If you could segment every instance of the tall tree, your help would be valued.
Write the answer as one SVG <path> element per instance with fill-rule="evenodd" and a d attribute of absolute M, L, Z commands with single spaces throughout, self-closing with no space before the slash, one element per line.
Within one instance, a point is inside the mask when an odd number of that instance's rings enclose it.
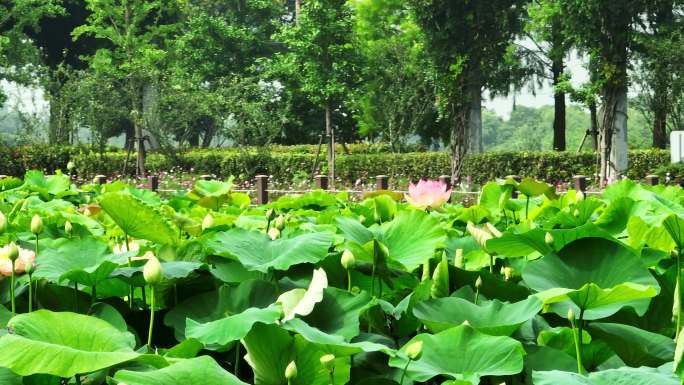
<path fill-rule="evenodd" d="M 40 67 L 40 53 L 29 35 L 40 31 L 42 20 L 64 14 L 64 9 L 58 0 L 0 0 L 0 80 L 9 80 L 24 84 L 35 83 L 36 73 Z M 6 96 L 0 91 L 0 106 L 2 106 Z"/>
<path fill-rule="evenodd" d="M 628 164 L 627 154 L 628 78 L 629 50 L 633 42 L 635 25 L 646 8 L 646 0 L 626 0 L 618 2 L 606 0 L 559 0 L 564 17 L 572 34 L 598 63 L 598 81 L 602 103 L 602 114 L 599 137 L 600 164 L 599 173 L 601 184 L 619 179 L 624 173 Z"/>
<path fill-rule="evenodd" d="M 298 79 L 303 92 L 311 102 L 318 106 L 322 111 L 328 147 L 328 166 L 330 174 L 334 178 L 334 144 L 333 119 L 335 111 L 341 112 L 346 104 L 352 103 L 352 91 L 360 82 L 359 66 L 361 57 L 354 43 L 354 12 L 347 0 L 307 0 L 301 5 L 301 9 L 297 22 L 286 24 L 276 38 L 285 45 L 285 52 L 279 53 L 271 63 L 273 72 Z"/>
<path fill-rule="evenodd" d="M 482 150 L 482 89 L 487 88 L 491 91 L 508 91 L 510 84 L 510 65 L 514 59 L 511 47 L 512 40 L 521 31 L 521 14 L 523 10 L 524 0 L 500 0 L 480 1 L 458 0 L 410 0 L 418 22 L 426 37 L 426 48 L 433 60 L 439 96 L 439 102 L 442 113 L 451 128 L 450 143 L 452 158 L 452 178 L 459 179 L 463 159 L 468 152 L 478 152 Z"/>
<path fill-rule="evenodd" d="M 553 149 L 557 151 L 566 151 L 566 94 L 560 86 L 565 79 L 565 61 L 572 44 L 572 40 L 568 38 L 560 5 L 557 0 L 536 0 L 527 5 L 529 21 L 526 25 L 526 31 L 536 47 L 533 54 L 535 69 L 541 70 L 537 74 L 551 81 L 554 91 Z"/>
<path fill-rule="evenodd" d="M 673 113 L 675 107 L 684 96 L 684 79 L 680 76 L 684 71 L 684 27 L 682 17 L 684 2 L 677 0 L 651 0 L 642 21 L 642 27 L 637 35 L 635 51 L 638 65 L 634 72 L 634 83 L 641 89 L 635 105 L 650 120 L 652 129 L 652 146 L 658 148 L 666 148 L 668 141 L 668 119 Z"/>
<path fill-rule="evenodd" d="M 87 24 L 82 25 L 75 29 L 73 34 L 75 39 L 85 35 L 91 35 L 108 43 L 108 48 L 99 48 L 90 59 L 91 68 L 95 71 L 120 79 L 126 79 L 126 89 L 130 103 L 130 113 L 133 123 L 137 150 L 136 173 L 142 176 L 145 172 L 144 130 L 143 107 L 143 87 L 159 75 L 161 65 L 167 53 L 164 43 L 170 37 L 177 27 L 174 17 L 178 10 L 179 5 L 176 0 L 86 0 L 88 9 L 91 13 L 87 20 Z"/>

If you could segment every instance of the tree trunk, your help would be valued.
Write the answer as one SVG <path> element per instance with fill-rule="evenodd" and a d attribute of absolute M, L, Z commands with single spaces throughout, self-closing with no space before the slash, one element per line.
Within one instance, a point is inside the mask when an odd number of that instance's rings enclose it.
<path fill-rule="evenodd" d="M 604 103 L 602 129 L 600 133 L 601 164 L 600 169 L 601 185 L 603 186 L 607 183 L 611 183 L 619 180 L 627 169 L 627 108 L 628 104 L 627 97 L 627 88 L 626 83 L 615 85 L 608 85 L 604 90 Z"/>
<path fill-rule="evenodd" d="M 450 135 L 450 148 L 452 161 L 451 164 L 451 181 L 455 184 L 460 181 L 463 162 L 469 147 L 466 134 L 468 125 L 468 120 L 471 110 L 469 104 L 461 105 L 460 107 L 453 103 L 450 103 L 449 112 L 451 130 Z"/>
<path fill-rule="evenodd" d="M 327 159 L 329 174 L 329 182 L 331 187 L 334 187 L 335 175 L 335 150 L 334 135 L 332 125 L 332 120 L 331 113 L 330 102 L 327 102 L 325 106 L 325 125 L 327 144 L 328 147 L 327 152 Z"/>
<path fill-rule="evenodd" d="M 468 87 L 469 106 L 469 110 L 467 122 L 468 132 L 468 149 L 470 153 L 479 153 L 483 151 L 482 132 L 482 85 L 480 75 L 478 71 L 472 71 L 470 78 L 470 83 Z"/>
<path fill-rule="evenodd" d="M 553 133 L 553 149 L 556 151 L 566 151 L 566 107 L 565 92 L 555 91 L 554 96 L 554 110 Z M 560 83 L 564 66 L 563 59 L 559 58 L 553 62 L 552 69 L 554 89 Z"/>
<path fill-rule="evenodd" d="M 658 148 L 665 149 L 667 146 L 667 109 L 657 106 L 654 111 L 653 132 L 653 141 L 652 143 L 653 147 Z"/>
<path fill-rule="evenodd" d="M 598 151 L 599 142 L 598 138 L 599 130 L 598 119 L 597 106 L 595 102 L 591 102 L 589 106 L 590 112 L 591 126 L 590 133 L 592 138 L 593 148 L 594 152 Z"/>
<path fill-rule="evenodd" d="M 298 24 L 301 11 L 301 0 L 295 0 L 295 22 Z"/>

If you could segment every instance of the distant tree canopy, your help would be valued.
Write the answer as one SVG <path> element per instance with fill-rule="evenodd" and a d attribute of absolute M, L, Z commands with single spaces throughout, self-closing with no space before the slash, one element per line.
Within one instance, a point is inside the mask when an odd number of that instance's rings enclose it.
<path fill-rule="evenodd" d="M 590 132 L 584 148 L 599 147 L 605 178 L 618 176 L 625 167 L 623 156 L 628 145 L 666 147 L 668 131 L 684 128 L 684 23 L 684 0 L 493 0 L 489 1 L 419 0 L 0 0 L 0 80 L 42 88 L 50 108 L 43 127 L 38 118 L 11 120 L 24 129 L 24 138 L 43 138 L 51 143 L 71 143 L 86 140 L 101 147 L 113 136 L 125 135 L 127 145 L 141 144 L 141 139 L 152 134 L 164 149 L 226 145 L 259 145 L 327 142 L 333 136 L 339 141 L 387 141 L 396 152 L 413 142 L 450 147 L 454 162 L 452 172 L 456 177 L 464 155 L 485 149 L 512 148 L 575 150 L 584 134 Z M 553 109 L 515 109 L 509 121 L 496 118 L 482 108 L 483 95 L 503 95 L 550 85 L 555 93 Z M 579 86 L 567 66 L 571 53 L 584 59 L 590 80 Z M 7 98 L 0 93 L 0 104 Z"/>

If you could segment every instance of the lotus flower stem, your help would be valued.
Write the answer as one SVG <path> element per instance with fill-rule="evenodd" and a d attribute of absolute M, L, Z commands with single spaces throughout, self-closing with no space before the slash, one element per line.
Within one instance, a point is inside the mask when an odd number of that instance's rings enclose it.
<path fill-rule="evenodd" d="M 347 280 L 348 292 L 352 293 L 351 292 L 352 284 L 351 278 L 351 274 L 350 270 L 347 270 Z"/>
<path fill-rule="evenodd" d="M 30 273 L 28 274 L 29 280 L 28 288 L 29 290 L 28 296 L 29 294 L 28 308 L 28 312 L 31 313 L 33 309 L 33 293 L 32 274 Z"/>
<path fill-rule="evenodd" d="M 147 344 L 149 349 L 152 349 L 152 345 L 151 345 L 153 333 L 154 320 L 155 310 L 155 292 L 154 285 L 150 285 L 150 317 L 148 335 L 148 339 Z"/>
<path fill-rule="evenodd" d="M 129 308 L 133 310 L 133 303 L 134 291 L 132 283 L 130 284 L 129 285 Z M 130 250 L 129 249 L 129 238 L 127 233 L 124 233 L 124 241 L 125 247 L 127 254 Z M 132 267 L 131 258 L 129 255 L 127 258 L 128 266 L 129 268 Z"/>
<path fill-rule="evenodd" d="M 74 312 L 78 313 L 78 283 L 76 282 L 74 282 L 74 305 L 75 309 Z"/>
<path fill-rule="evenodd" d="M 411 362 L 411 360 L 409 359 L 403 369 L 401 378 L 399 384 L 402 385 L 408 368 Z"/>
<path fill-rule="evenodd" d="M 13 259 L 11 262 L 11 276 L 10 287 L 11 307 L 11 311 L 13 318 L 16 314 L 15 301 L 15 262 Z"/>
<path fill-rule="evenodd" d="M 39 245 L 38 234 L 36 234 L 35 237 L 35 253 L 37 257 L 39 250 Z"/>
<path fill-rule="evenodd" d="M 681 295 L 681 254 L 683 253 L 679 249 L 676 255 L 676 272 L 677 270 L 675 288 L 676 292 L 674 294 L 676 297 L 676 303 L 679 303 L 681 307 L 682 300 Z M 675 314 L 676 322 L 676 326 L 675 341 L 679 336 L 681 325 L 681 309 L 678 309 L 676 316 Z"/>
<path fill-rule="evenodd" d="M 236 349 L 235 356 L 234 371 L 234 375 L 237 377 L 239 377 L 238 372 L 239 372 L 240 352 L 241 348 L 240 350 L 241 345 L 239 341 L 237 341 L 235 351 Z"/>

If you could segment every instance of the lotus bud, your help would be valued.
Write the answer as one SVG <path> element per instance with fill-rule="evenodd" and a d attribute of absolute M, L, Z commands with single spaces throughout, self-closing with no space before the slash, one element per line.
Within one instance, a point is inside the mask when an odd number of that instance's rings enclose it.
<path fill-rule="evenodd" d="M 430 263 L 431 262 L 427 261 L 423 263 L 422 268 L 421 282 L 428 281 L 426 280 L 430 279 Z"/>
<path fill-rule="evenodd" d="M 6 216 L 0 211 L 0 234 L 4 233 L 6 230 L 8 226 L 8 221 Z"/>
<path fill-rule="evenodd" d="M 546 232 L 545 237 L 545 243 L 550 246 L 554 244 L 554 240 L 553 236 L 550 232 Z"/>
<path fill-rule="evenodd" d="M 504 267 L 503 270 L 504 279 L 507 281 L 512 277 L 513 271 L 513 269 L 514 268 L 506 266 L 508 267 Z"/>
<path fill-rule="evenodd" d="M 420 359 L 422 355 L 423 345 L 423 341 L 417 341 L 407 346 L 406 351 L 407 357 L 412 361 L 418 360 Z"/>
<path fill-rule="evenodd" d="M 275 209 L 271 208 L 267 210 L 265 214 L 268 221 L 271 221 L 275 219 L 276 217 Z"/>
<path fill-rule="evenodd" d="M 364 223 L 366 221 L 366 217 L 362 215 L 359 216 L 359 221 L 360 223 Z"/>
<path fill-rule="evenodd" d="M 573 309 L 571 308 L 568 309 L 567 317 L 568 319 L 571 323 L 575 321 L 575 313 Z"/>
<path fill-rule="evenodd" d="M 73 231 L 73 227 L 70 221 L 67 220 L 64 225 L 64 230 L 68 237 L 71 237 Z"/>
<path fill-rule="evenodd" d="M 579 217 L 580 213 L 578 209 L 575 209 L 573 213 L 573 214 L 575 217 Z"/>
<path fill-rule="evenodd" d="M 11 242 L 8 246 L 7 256 L 11 261 L 15 261 L 18 259 L 19 255 L 19 249 L 16 244 L 15 242 Z"/>
<path fill-rule="evenodd" d="M 297 367 L 295 361 L 291 361 L 287 366 L 285 370 L 285 377 L 287 380 L 291 380 L 297 377 Z"/>
<path fill-rule="evenodd" d="M 576 202 L 579 202 L 584 200 L 585 198 L 585 194 L 581 191 L 577 191 L 576 194 Z"/>
<path fill-rule="evenodd" d="M 471 325 L 468 320 L 464 320 L 461 325 L 466 326 L 471 326 Z"/>
<path fill-rule="evenodd" d="M 443 259 L 438 264 L 434 271 L 432 276 L 433 280 L 431 290 L 431 298 L 438 298 L 445 297 L 449 295 L 449 279 L 448 262 L 445 255 L 443 255 Z"/>
<path fill-rule="evenodd" d="M 88 217 L 90 217 L 92 214 L 93 213 L 89 210 L 90 209 L 86 207 L 83 212 L 84 215 Z"/>
<path fill-rule="evenodd" d="M 267 234 L 272 239 L 270 240 L 274 240 L 280 237 L 281 233 L 279 232 L 281 231 L 274 227 L 272 228 L 270 228 Z"/>
<path fill-rule="evenodd" d="M 283 215 L 279 215 L 275 220 L 275 224 L 274 222 L 275 227 L 279 230 L 283 230 L 285 226 L 285 218 Z"/>
<path fill-rule="evenodd" d="M 345 270 L 349 270 L 354 268 L 355 264 L 355 258 L 353 254 L 350 250 L 346 249 L 345 249 L 341 257 L 341 263 Z"/>
<path fill-rule="evenodd" d="M 203 231 L 210 228 L 214 226 L 214 219 L 213 217 L 209 212 L 204 218 L 202 222 L 202 226 L 201 226 Z"/>
<path fill-rule="evenodd" d="M 481 276 L 478 276 L 478 277 L 475 282 L 475 288 L 479 290 L 483 283 Z"/>
<path fill-rule="evenodd" d="M 73 171 L 75 167 L 75 163 L 73 161 L 69 161 L 66 166 L 66 168 L 69 172 Z"/>
<path fill-rule="evenodd" d="M 43 223 L 41 217 L 37 214 L 35 214 L 32 218 L 31 222 L 30 227 L 31 232 L 36 235 L 42 233 L 43 229 Z"/>
<path fill-rule="evenodd" d="M 351 293 L 355 295 L 359 294 L 361 291 L 359 287 L 357 286 L 353 286 L 351 290 Z"/>
<path fill-rule="evenodd" d="M 143 269 L 143 275 L 146 282 L 150 285 L 156 285 L 160 283 L 162 279 L 162 267 L 158 259 L 153 253 L 148 251 L 145 255 L 148 259 Z"/>
<path fill-rule="evenodd" d="M 463 254 L 463 249 L 458 248 L 460 249 L 456 249 L 455 254 L 454 261 L 454 265 L 456 268 L 463 269 L 465 266 Z"/>
<path fill-rule="evenodd" d="M 320 362 L 323 367 L 329 372 L 333 372 L 335 367 L 335 356 L 332 354 L 327 354 L 320 357 Z"/>

